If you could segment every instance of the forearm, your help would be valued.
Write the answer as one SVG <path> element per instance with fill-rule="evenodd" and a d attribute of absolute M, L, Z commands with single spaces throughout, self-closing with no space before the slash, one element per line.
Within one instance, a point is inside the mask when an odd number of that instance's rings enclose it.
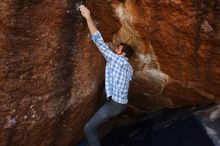
<path fill-rule="evenodd" d="M 94 24 L 93 20 L 92 20 L 91 16 L 86 19 L 89 30 L 91 34 L 93 34 L 98 31 L 95 25 Z"/>
<path fill-rule="evenodd" d="M 107 46 L 103 39 L 100 32 L 98 31 L 97 31 L 93 33 L 92 34 L 93 30 L 91 33 L 92 33 L 91 38 L 96 45 L 99 49 L 107 61 L 109 61 L 116 57 L 115 53 L 113 53 L 113 51 L 109 48 L 108 44 Z"/>
<path fill-rule="evenodd" d="M 94 42 L 97 46 L 103 55 L 106 59 L 108 61 L 112 59 L 112 58 L 116 56 L 115 55 L 106 44 L 103 39 L 100 33 L 97 29 L 90 15 L 90 11 L 83 5 L 80 5 L 80 10 L 83 17 L 86 18 L 87 23 L 89 30 L 91 34 L 91 37 Z"/>

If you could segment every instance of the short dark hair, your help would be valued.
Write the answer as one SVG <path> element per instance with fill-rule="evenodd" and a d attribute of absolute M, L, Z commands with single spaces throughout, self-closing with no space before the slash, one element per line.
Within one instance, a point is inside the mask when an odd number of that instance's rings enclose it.
<path fill-rule="evenodd" d="M 123 45 L 122 46 L 122 52 L 125 52 L 126 53 L 125 57 L 130 58 L 133 54 L 133 48 L 129 45 L 125 43 L 120 43 L 119 46 Z"/>

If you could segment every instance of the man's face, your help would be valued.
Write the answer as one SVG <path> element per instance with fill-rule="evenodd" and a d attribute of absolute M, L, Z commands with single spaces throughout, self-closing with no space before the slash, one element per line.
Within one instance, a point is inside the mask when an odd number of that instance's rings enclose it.
<path fill-rule="evenodd" d="M 122 55 L 122 50 L 123 46 L 121 45 L 119 45 L 115 50 L 115 51 L 118 55 Z"/>

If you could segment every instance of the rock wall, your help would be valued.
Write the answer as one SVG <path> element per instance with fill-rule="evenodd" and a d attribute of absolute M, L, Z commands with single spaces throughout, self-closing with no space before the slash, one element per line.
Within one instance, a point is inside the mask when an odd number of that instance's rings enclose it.
<path fill-rule="evenodd" d="M 0 146 L 67 146 L 74 145 L 83 136 L 82 127 L 96 109 L 102 99 L 102 83 L 104 79 L 104 69 L 105 61 L 89 38 L 89 33 L 85 21 L 80 15 L 78 7 L 81 3 L 85 3 L 90 9 L 95 23 L 110 46 L 114 47 L 122 41 L 131 45 L 135 51 L 135 56 L 131 59 L 131 63 L 134 68 L 134 77 L 130 88 L 129 101 L 130 106 L 147 111 L 152 111 L 167 107 L 173 108 L 178 107 L 218 102 L 220 95 L 218 91 L 220 87 L 220 51 L 219 46 L 220 2 L 216 0 L 207 1 L 203 0 L 162 0 L 158 1 L 152 0 L 89 0 L 85 2 L 78 0 L 4 0 L 0 2 L 0 98 Z"/>
<path fill-rule="evenodd" d="M 133 103 L 137 106 L 148 110 L 159 109 L 162 107 L 179 107 L 183 106 L 208 103 L 219 99 L 219 91 L 218 93 L 220 77 L 219 74 L 220 61 L 218 57 L 220 53 L 219 44 L 219 23 L 220 19 L 219 14 L 219 1 L 196 1 L 167 0 L 155 1 L 150 0 L 144 1 L 137 1 L 127 0 L 122 2 L 116 1 L 114 2 L 113 6 L 122 23 L 122 26 L 118 33 L 115 35 L 114 40 L 116 42 L 121 40 L 129 43 L 135 48 L 136 54 L 135 58 L 132 62 L 135 69 L 135 74 L 130 96 Z"/>
<path fill-rule="evenodd" d="M 28 146 L 67 145 L 73 140 L 79 139 L 82 135 L 82 128 L 85 122 L 95 109 L 98 102 L 98 95 L 103 79 L 103 75 L 104 61 L 100 54 L 88 38 L 88 31 L 86 26 L 76 7 L 80 1 L 62 0 L 57 0 L 53 1 L 49 0 L 7 0 L 0 2 L 1 14 L 0 22 L 1 35 L 0 33 L 1 43 L 0 76 L 1 80 L 0 87 L 0 115 L 1 119 L 0 146 Z"/>

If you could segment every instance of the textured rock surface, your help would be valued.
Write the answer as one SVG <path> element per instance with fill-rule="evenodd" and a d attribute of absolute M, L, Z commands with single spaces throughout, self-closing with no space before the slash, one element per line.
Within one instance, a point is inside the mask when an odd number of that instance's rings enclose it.
<path fill-rule="evenodd" d="M 81 138 L 83 125 L 93 112 L 99 103 L 104 75 L 104 60 L 96 48 L 89 39 L 87 27 L 84 20 L 79 14 L 77 7 L 82 1 L 76 0 L 2 0 L 0 4 L 0 87 L 0 146 L 7 146 L 62 146 L 74 145 Z M 220 93 L 220 58 L 219 39 L 220 17 L 219 12 L 220 2 L 216 0 L 207 1 L 203 0 L 162 0 L 158 1 L 152 0 L 141 0 L 137 1 L 129 0 L 88 0 L 87 5 L 91 10 L 94 20 L 105 39 L 113 47 L 123 40 L 135 48 L 135 56 L 131 61 L 135 71 L 130 94 L 130 105 L 143 110 L 151 111 L 166 107 L 179 107 L 189 105 L 202 104 L 219 101 Z"/>
<path fill-rule="evenodd" d="M 183 1 L 179 0 L 143 1 L 137 1 L 127 0 L 123 3 L 119 2 L 115 2 L 114 6 L 123 25 L 118 33 L 114 37 L 116 41 L 120 38 L 120 39 L 129 43 L 136 49 L 136 57 L 133 61 L 133 65 L 135 69 L 135 73 L 134 80 L 131 92 L 131 100 L 139 107 L 147 109 L 155 109 L 163 107 L 174 107 L 188 105 L 201 104 L 217 100 L 219 97 L 220 73 L 219 75 L 220 66 L 219 53 L 220 55 L 219 42 L 219 30 L 218 32 L 220 18 L 219 15 L 219 2 L 214 0 L 210 1 Z"/>
<path fill-rule="evenodd" d="M 0 89 L 0 110 L 1 124 L 0 141 L 0 145 L 10 145 L 25 146 L 30 145 L 34 146 L 61 145 L 69 145 L 71 141 L 79 139 L 82 134 L 82 127 L 87 119 L 93 112 L 97 104 L 98 100 L 97 96 L 102 82 L 104 73 L 102 69 L 104 68 L 104 61 L 100 54 L 87 37 L 87 28 L 82 19 L 77 11 L 76 7 L 79 3 L 76 1 L 55 0 L 57 1 L 45 0 L 37 0 L 13 1 L 8 0 L 0 2 L 1 7 L 1 21 L 0 25 L 1 33 L 1 49 L 0 76 L 1 80 Z M 114 31 L 113 27 L 106 32 L 110 40 L 110 34 Z"/>

